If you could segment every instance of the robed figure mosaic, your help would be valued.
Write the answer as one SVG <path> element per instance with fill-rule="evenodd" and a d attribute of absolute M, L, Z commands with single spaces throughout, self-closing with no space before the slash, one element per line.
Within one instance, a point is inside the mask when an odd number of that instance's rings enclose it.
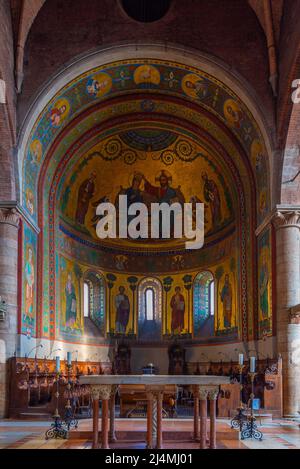
<path fill-rule="evenodd" d="M 230 328 L 232 325 L 232 308 L 233 304 L 232 299 L 233 292 L 232 291 L 232 287 L 229 279 L 229 275 L 227 273 L 225 276 L 225 280 L 224 285 L 220 294 L 223 305 L 224 329 L 225 328 Z"/>
<path fill-rule="evenodd" d="M 70 327 L 72 328 L 76 322 L 77 314 L 77 300 L 74 285 L 72 281 L 72 277 L 71 273 L 69 273 L 67 279 L 66 288 L 65 286 L 66 306 L 66 311 L 65 315 L 66 319 L 66 327 Z"/>
<path fill-rule="evenodd" d="M 116 296 L 115 298 L 116 316 L 116 333 L 118 333 L 125 334 L 129 319 L 130 313 L 130 304 L 129 299 L 125 292 L 125 288 L 122 286 L 119 287 L 119 292 Z"/>
<path fill-rule="evenodd" d="M 184 297 L 181 292 L 181 289 L 178 285 L 175 289 L 175 294 L 172 296 L 170 304 L 171 308 L 171 329 L 173 333 L 176 333 L 181 334 L 184 328 L 184 321 L 185 305 L 185 301 Z"/>

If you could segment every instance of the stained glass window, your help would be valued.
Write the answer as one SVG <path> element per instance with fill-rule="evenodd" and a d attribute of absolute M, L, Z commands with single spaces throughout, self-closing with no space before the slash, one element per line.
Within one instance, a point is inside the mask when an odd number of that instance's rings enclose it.
<path fill-rule="evenodd" d="M 84 283 L 84 317 L 89 317 L 90 313 L 89 296 L 89 292 L 90 288 L 89 287 L 89 283 L 85 282 Z"/>
<path fill-rule="evenodd" d="M 207 271 L 203 271 L 197 275 L 194 284 L 193 296 L 194 302 L 193 301 L 194 329 L 194 336 L 199 337 L 203 335 L 202 332 L 205 334 L 209 332 L 212 333 L 213 327 L 213 318 L 215 311 L 215 288 L 214 278 L 211 272 Z"/>
<path fill-rule="evenodd" d="M 158 279 L 152 278 L 145 278 L 140 283 L 138 289 L 138 299 L 139 303 L 138 320 L 138 339 L 145 341 L 153 341 L 161 339 L 162 303 L 162 286 Z"/>
<path fill-rule="evenodd" d="M 152 288 L 147 288 L 145 292 L 145 297 L 146 295 L 145 302 L 145 314 L 146 320 L 153 320 L 154 318 L 154 292 Z"/>
<path fill-rule="evenodd" d="M 101 335 L 105 335 L 105 285 L 104 280 L 101 274 L 97 273 L 90 272 L 85 276 L 84 287 L 84 317 L 90 318 L 100 331 Z"/>

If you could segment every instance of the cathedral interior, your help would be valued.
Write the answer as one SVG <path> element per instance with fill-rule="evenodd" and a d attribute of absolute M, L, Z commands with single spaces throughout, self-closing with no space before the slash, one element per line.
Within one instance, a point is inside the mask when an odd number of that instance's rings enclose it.
<path fill-rule="evenodd" d="M 0 448 L 80 448 L 84 447 L 145 448 L 173 448 L 167 437 L 175 438 L 178 448 L 300 448 L 300 87 L 300 0 L 0 0 L 0 435 Z M 100 238 L 97 230 L 103 218 L 98 209 L 101 203 L 120 208 L 122 194 L 129 204 L 190 206 L 193 224 L 197 223 L 197 206 L 204 206 L 204 245 L 198 249 L 186 249 L 187 237 L 173 235 L 179 220 L 171 219 L 170 236 L 120 236 Z M 143 376 L 149 372 L 167 381 L 158 390 L 143 384 L 117 382 L 118 376 Z M 44 434 L 57 413 L 62 435 Z M 175 428 L 175 423 L 191 440 L 182 447 Z M 137 229 L 151 232 L 150 221 L 141 218 Z M 252 422 L 262 438 L 247 434 Z M 245 420 L 233 420 L 239 410 Z M 156 417 L 157 429 L 154 433 L 151 418 Z M 122 212 L 116 211 L 116 226 L 120 221 Z M 126 224 L 132 223 L 132 214 L 128 213 Z"/>

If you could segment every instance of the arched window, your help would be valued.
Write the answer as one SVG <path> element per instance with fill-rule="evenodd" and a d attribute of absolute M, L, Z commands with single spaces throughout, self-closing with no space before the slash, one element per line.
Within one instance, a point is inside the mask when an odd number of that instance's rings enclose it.
<path fill-rule="evenodd" d="M 97 327 L 101 335 L 105 336 L 105 283 L 103 278 L 101 274 L 92 272 L 88 272 L 84 278 L 83 289 L 83 302 L 84 318 L 92 321 Z M 88 326 L 88 323 L 85 324 Z"/>
<path fill-rule="evenodd" d="M 145 291 L 145 319 L 148 320 L 153 320 L 154 318 L 154 292 L 152 288 L 147 288 Z"/>
<path fill-rule="evenodd" d="M 207 338 L 214 335 L 214 325 L 215 303 L 215 283 L 213 275 L 210 271 L 204 271 L 198 274 L 194 282 L 193 299 L 194 334 L 195 338 Z"/>
<path fill-rule="evenodd" d="M 84 282 L 84 317 L 87 318 L 90 316 L 90 305 L 89 303 L 90 287 L 88 282 Z"/>
<path fill-rule="evenodd" d="M 214 316 L 215 300 L 215 284 L 214 280 L 212 280 L 209 285 L 209 315 Z"/>
<path fill-rule="evenodd" d="M 138 339 L 145 341 L 153 341 L 162 339 L 161 338 L 162 295 L 162 286 L 158 279 L 152 278 L 145 278 L 140 283 L 138 287 L 138 304 L 139 308 L 138 315 Z"/>

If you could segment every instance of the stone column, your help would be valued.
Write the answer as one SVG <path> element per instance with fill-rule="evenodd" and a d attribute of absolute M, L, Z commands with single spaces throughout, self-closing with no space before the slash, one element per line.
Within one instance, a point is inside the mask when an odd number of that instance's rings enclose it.
<path fill-rule="evenodd" d="M 207 446 L 206 442 L 207 436 L 207 397 L 208 393 L 206 389 L 199 386 L 200 411 L 200 448 L 205 450 Z"/>
<path fill-rule="evenodd" d="M 162 420 L 163 400 L 163 392 L 158 392 L 157 395 L 157 443 L 156 447 L 157 449 L 161 449 L 163 448 L 162 444 L 163 440 L 162 435 Z"/>
<path fill-rule="evenodd" d="M 216 403 L 219 392 L 219 387 L 216 387 L 208 392 L 208 396 L 210 405 L 210 449 L 216 449 L 217 445 L 216 444 Z"/>
<path fill-rule="evenodd" d="M 274 219 L 274 225 L 276 229 L 276 284 L 277 296 L 276 300 L 277 348 L 278 353 L 282 356 L 283 372 L 283 415 L 286 417 L 299 417 L 298 411 L 300 411 L 300 323 L 293 316 L 293 308 L 300 304 L 300 211 L 287 211 L 281 210 L 276 213 Z"/>
<path fill-rule="evenodd" d="M 112 385 L 112 388 L 110 400 L 110 420 L 109 439 L 109 443 L 114 442 L 116 441 L 115 428 L 115 402 L 116 394 L 118 387 L 119 386 Z"/>
<path fill-rule="evenodd" d="M 199 441 L 199 393 L 197 387 L 194 387 L 193 391 L 194 401 L 194 439 L 195 441 Z"/>
<path fill-rule="evenodd" d="M 102 401 L 102 414 L 101 437 L 101 448 L 104 449 L 109 449 L 108 437 L 109 425 L 108 419 L 109 411 L 109 400 L 111 396 L 111 385 L 99 385 L 99 397 Z"/>
<path fill-rule="evenodd" d="M 93 412 L 93 433 L 92 448 L 94 449 L 98 449 L 99 447 L 99 387 L 97 386 L 91 386 L 91 393 Z"/>
<path fill-rule="evenodd" d="M 10 209 L 0 208 L 0 298 L 6 302 L 6 313 L 0 323 L 0 418 L 7 416 L 8 406 L 8 390 L 9 383 L 7 379 L 8 374 L 7 363 L 7 359 L 15 354 L 17 343 L 17 323 L 18 313 L 17 309 L 18 299 L 18 229 L 20 216 L 14 208 Z"/>
<path fill-rule="evenodd" d="M 150 391 L 147 394 L 147 439 L 146 446 L 147 444 L 147 449 L 152 449 L 153 447 L 153 395 Z"/>

